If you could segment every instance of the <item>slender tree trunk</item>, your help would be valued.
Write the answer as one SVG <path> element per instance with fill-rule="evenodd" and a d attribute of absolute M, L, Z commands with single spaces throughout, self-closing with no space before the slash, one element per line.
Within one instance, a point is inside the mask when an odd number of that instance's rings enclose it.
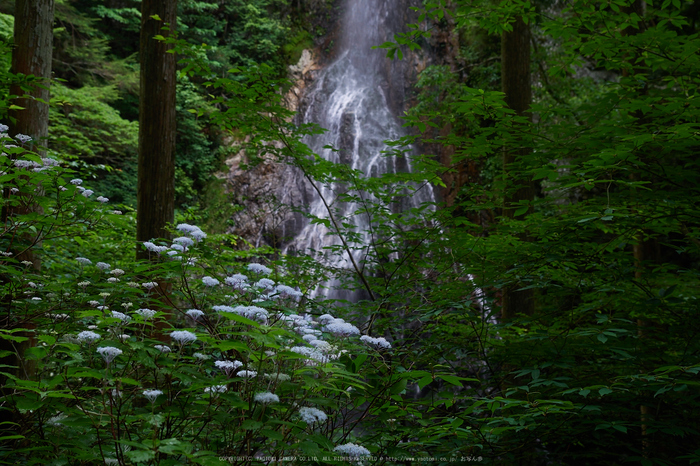
<path fill-rule="evenodd" d="M 520 116 L 528 116 L 532 97 L 531 86 L 530 57 L 530 28 L 519 16 L 514 23 L 512 31 L 502 33 L 501 63 L 502 90 L 505 95 L 505 103 Z M 512 177 L 513 167 L 521 157 L 527 156 L 530 152 L 529 148 L 505 147 L 503 160 L 504 170 L 509 186 L 515 184 L 516 190 L 508 191 L 504 197 L 504 204 L 503 215 L 508 218 L 512 218 L 515 210 L 514 204 L 520 201 L 533 201 L 535 192 L 534 185 L 530 182 Z M 533 290 L 516 291 L 521 285 L 517 283 L 504 290 L 502 304 L 502 319 L 507 320 L 513 318 L 517 313 L 532 314 L 534 310 L 534 295 Z"/>
<path fill-rule="evenodd" d="M 176 58 L 174 53 L 167 53 L 171 46 L 155 39 L 156 35 L 168 36 L 169 32 L 161 29 L 166 23 L 173 32 L 176 24 L 176 0 L 142 0 L 142 19 L 140 41 L 140 65 L 139 148 L 137 202 L 137 241 L 141 242 L 160 237 L 169 237 L 165 226 L 174 221 L 174 189 L 176 117 Z M 139 244 L 136 257 L 144 259 L 149 256 Z M 155 15 L 159 16 L 162 22 L 151 17 Z"/>

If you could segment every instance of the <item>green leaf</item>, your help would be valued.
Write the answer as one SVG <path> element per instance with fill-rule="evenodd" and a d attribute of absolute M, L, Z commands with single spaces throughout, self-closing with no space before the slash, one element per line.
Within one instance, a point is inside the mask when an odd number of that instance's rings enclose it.
<path fill-rule="evenodd" d="M 601 388 L 599 391 L 600 396 L 603 396 L 609 394 L 613 392 L 614 391 L 606 387 L 605 388 Z"/>

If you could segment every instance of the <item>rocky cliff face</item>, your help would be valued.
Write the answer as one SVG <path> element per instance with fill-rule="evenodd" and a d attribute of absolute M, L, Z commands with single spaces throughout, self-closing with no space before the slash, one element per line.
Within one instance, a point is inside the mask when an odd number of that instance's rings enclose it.
<path fill-rule="evenodd" d="M 314 195 L 304 183 L 294 169 L 270 157 L 254 167 L 244 168 L 247 161 L 242 151 L 226 161 L 228 170 L 220 175 L 225 181 L 234 201 L 240 208 L 233 217 L 235 225 L 228 232 L 241 236 L 255 246 L 269 245 L 275 247 L 282 247 L 301 231 L 306 222 L 304 217 L 298 210 L 306 210 Z M 411 104 L 414 84 L 419 73 L 430 64 L 444 61 L 443 52 L 453 46 L 453 38 L 447 33 L 439 33 L 421 50 L 414 52 L 404 50 L 404 60 L 381 59 L 378 83 L 393 115 L 398 118 Z M 306 113 L 309 104 L 305 99 L 307 91 L 317 78 L 321 70 L 337 58 L 342 46 L 337 26 L 328 28 L 331 32 L 319 41 L 314 50 L 304 50 L 298 63 L 289 67 L 289 76 L 293 83 L 285 98 L 289 108 L 302 114 Z M 399 8 L 405 14 L 393 16 L 391 28 L 396 31 L 404 30 L 407 23 L 416 22 L 416 13 L 410 10 L 410 6 L 420 6 L 417 0 L 399 0 Z M 349 145 L 355 136 L 352 132 L 354 114 L 346 113 L 341 121 L 338 143 L 342 162 L 344 142 Z M 342 11 L 333 18 L 343 17 Z"/>

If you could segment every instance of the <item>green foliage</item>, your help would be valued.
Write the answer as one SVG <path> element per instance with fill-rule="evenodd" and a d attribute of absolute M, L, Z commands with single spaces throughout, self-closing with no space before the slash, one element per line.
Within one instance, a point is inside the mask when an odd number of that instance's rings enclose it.
<path fill-rule="evenodd" d="M 305 299 L 296 302 L 258 280 L 250 289 L 232 279 L 253 257 L 272 256 L 274 251 L 240 250 L 237 237 L 213 236 L 181 248 L 169 243 L 148 245 L 154 261 L 135 265 L 128 259 L 134 244 L 122 243 L 133 223 L 91 203 L 59 172 L 18 169 L 41 159 L 19 147 L 5 149 L 3 184 L 6 210 L 18 213 L 0 236 L 1 251 L 37 250 L 42 239 L 46 268 L 39 275 L 15 255 L 0 256 L 0 274 L 16 326 L 0 332 L 3 342 L 28 342 L 20 322 L 36 322 L 36 344 L 24 353 L 39 375 L 27 380 L 4 368 L 13 391 L 3 399 L 17 424 L 7 431 L 6 461 L 47 463 L 58 456 L 150 464 L 215 463 L 219 456 L 315 456 L 320 464 L 341 463 L 333 448 L 349 442 L 362 444 L 372 455 L 397 458 L 393 465 L 440 457 L 436 464 L 479 461 L 485 464 L 689 464 L 698 460 L 698 418 L 700 237 L 697 149 L 700 145 L 699 39 L 679 2 L 648 3 L 643 24 L 625 2 L 576 2 L 546 18 L 525 2 L 504 2 L 497 6 L 456 3 L 454 17 L 493 33 L 507 30 L 514 15 L 525 13 L 537 36 L 557 45 L 538 54 L 542 87 L 533 106 L 533 121 L 513 115 L 499 92 L 465 85 L 445 68 L 429 68 L 421 79 L 423 99 L 406 121 L 416 132 L 391 144 L 391 151 L 408 158 L 414 172 L 369 177 L 345 165 L 328 163 L 299 141 L 322 130 L 312 126 L 296 128 L 282 104 L 274 66 L 259 66 L 216 74 L 206 51 L 177 41 L 184 73 L 215 96 L 191 115 L 192 132 L 207 113 L 212 124 L 244 140 L 251 159 L 274 156 L 295 165 L 315 186 L 344 187 L 335 202 L 355 202 L 357 214 L 370 219 L 370 243 L 342 217 L 315 218 L 343 241 L 321 253 L 354 255 L 356 269 L 334 272 L 301 255 L 270 263 L 271 278 L 299 288 Z M 464 161 L 482 167 L 500 157 L 502 149 L 527 149 L 507 177 L 494 171 L 488 187 L 466 184 L 452 209 L 436 203 L 403 210 L 397 207 Z M 345 318 L 362 321 L 362 333 L 386 337 L 392 349 L 366 349 L 335 333 L 323 314 L 344 312 L 309 297 L 330 273 L 371 298 L 347 307 Z M 303 312 L 311 315 L 321 336 L 344 353 L 327 361 L 305 357 L 290 348 L 318 355 L 299 337 Z M 499 318 L 503 289 L 515 286 L 534 289 L 535 313 L 504 321 Z M 513 219 L 503 217 L 503 200 L 520 178 L 539 183 L 534 203 L 518 205 Z M 416 142 L 453 147 L 455 167 L 443 167 L 428 155 L 414 155 L 407 145 Z M 153 346 L 177 328 L 194 332 L 198 340 L 163 354 Z M 236 359 L 258 374 L 251 378 L 221 373 L 211 361 Z M 153 307 L 160 311 L 151 322 L 132 314 L 128 322 L 95 305 L 117 310 Z M 73 262 L 78 252 L 97 261 L 103 251 L 110 256 L 112 274 Z M 581 79 L 571 71 L 588 63 L 611 76 L 611 80 Z M 298 413 L 301 406 L 322 409 L 330 419 L 311 426 Z M 102 337 L 94 344 L 74 340 L 88 324 Z M 110 345 L 123 351 L 107 364 L 95 350 Z M 262 406 L 255 394 L 270 390 L 281 402 Z M 425 18 L 444 18 L 444 6 L 429 4 Z M 94 234 L 101 221 L 113 221 L 113 233 Z M 202 320 L 185 317 L 188 307 L 206 312 Z M 145 388 L 163 391 L 152 403 L 142 394 Z M 159 283 L 150 293 L 128 283 Z M 219 305 L 254 306 L 260 310 L 212 308 Z M 289 374 L 290 380 L 263 378 L 263 374 Z M 203 389 L 220 385 L 228 389 L 215 395 Z M 194 356 L 195 351 L 211 356 L 208 363 Z M 435 138 L 434 128 L 451 128 Z"/>

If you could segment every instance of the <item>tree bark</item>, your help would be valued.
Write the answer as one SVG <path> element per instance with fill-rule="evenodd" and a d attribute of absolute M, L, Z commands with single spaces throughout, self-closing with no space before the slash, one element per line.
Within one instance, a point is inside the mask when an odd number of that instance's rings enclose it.
<path fill-rule="evenodd" d="M 512 31 L 502 33 L 501 56 L 501 67 L 502 90 L 505 95 L 505 103 L 520 116 L 530 117 L 529 110 L 532 98 L 530 63 L 530 28 L 519 16 L 514 23 Z M 530 148 L 518 147 L 505 147 L 504 152 L 503 163 L 505 175 L 509 186 L 515 184 L 515 190 L 508 190 L 504 197 L 503 217 L 512 218 L 517 207 L 513 206 L 520 201 L 530 201 L 534 199 L 535 189 L 533 183 L 512 176 L 513 165 L 522 157 L 527 156 L 530 152 Z M 534 312 L 534 295 L 533 290 L 516 291 L 523 285 L 516 283 L 504 290 L 502 302 L 502 319 L 507 320 L 513 318 L 518 312 L 530 315 Z M 528 240 L 524 235 L 521 240 Z"/>
<path fill-rule="evenodd" d="M 24 110 L 11 110 L 9 114 L 10 118 L 10 137 L 20 133 L 33 137 L 31 150 L 37 150 L 36 144 L 45 145 L 48 134 L 49 100 L 49 86 L 51 74 L 53 35 L 54 0 L 15 0 L 14 48 L 12 56 L 11 74 L 32 75 L 39 79 L 42 87 L 34 86 L 29 89 L 24 89 L 18 84 L 12 84 L 9 94 L 19 96 L 11 102 Z"/>
<path fill-rule="evenodd" d="M 137 197 L 137 241 L 142 242 L 156 238 L 170 236 L 165 226 L 174 221 L 174 190 L 176 117 L 176 58 L 174 53 L 167 53 L 173 46 L 153 38 L 159 34 L 167 37 L 169 32 L 161 29 L 166 23 L 173 32 L 176 22 L 176 0 L 143 0 L 140 42 L 140 65 L 139 144 Z M 144 259 L 148 258 L 148 253 L 138 244 L 137 249 L 137 258 Z M 158 15 L 162 21 L 152 19 L 152 15 Z"/>

